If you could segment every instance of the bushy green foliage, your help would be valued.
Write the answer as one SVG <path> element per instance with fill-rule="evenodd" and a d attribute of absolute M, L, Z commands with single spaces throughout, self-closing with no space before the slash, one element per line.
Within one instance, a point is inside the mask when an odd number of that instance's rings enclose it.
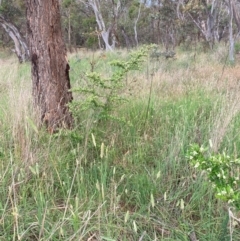
<path fill-rule="evenodd" d="M 216 197 L 225 201 L 230 205 L 234 206 L 238 209 L 240 209 L 240 195 L 239 191 L 240 185 L 239 177 L 240 163 L 240 159 L 235 158 L 228 155 L 224 152 L 221 154 L 211 154 L 208 149 L 198 145 L 199 144 L 191 145 L 187 158 L 193 164 L 195 168 L 206 172 L 207 177 L 211 183 L 216 193 Z"/>
<path fill-rule="evenodd" d="M 75 100 L 70 104 L 70 108 L 77 121 L 83 114 L 85 112 L 91 113 L 93 119 L 93 123 L 97 123 L 104 119 L 117 119 L 113 114 L 114 110 L 118 108 L 123 102 L 128 100 L 121 95 L 126 87 L 124 79 L 129 72 L 133 70 L 139 70 L 142 62 L 143 62 L 147 52 L 148 47 L 143 47 L 137 51 L 130 54 L 130 58 L 126 61 L 118 60 L 114 60 L 109 64 L 113 67 L 113 72 L 110 77 L 102 77 L 101 74 L 94 71 L 86 73 L 85 77 L 87 80 L 87 86 L 82 87 L 82 86 L 74 88 L 73 91 L 78 93 L 81 97 L 80 101 Z"/>

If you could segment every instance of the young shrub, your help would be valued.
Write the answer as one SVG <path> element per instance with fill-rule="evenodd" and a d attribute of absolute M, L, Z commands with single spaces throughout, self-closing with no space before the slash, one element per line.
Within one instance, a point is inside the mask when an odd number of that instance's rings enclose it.
<path fill-rule="evenodd" d="M 231 157 L 225 153 L 219 154 L 211 154 L 208 149 L 198 145 L 198 144 L 191 145 L 187 158 L 194 167 L 200 170 L 205 172 L 208 179 L 211 183 L 216 193 L 216 197 L 228 203 L 229 207 L 234 207 L 238 210 L 240 210 L 240 195 L 239 191 L 240 185 L 239 175 L 240 165 L 240 159 Z"/>
<path fill-rule="evenodd" d="M 72 90 L 81 96 L 80 100 L 75 100 L 70 104 L 70 108 L 77 122 L 82 122 L 82 117 L 85 113 L 92 118 L 92 123 L 97 124 L 103 120 L 110 119 L 118 120 L 123 121 L 112 115 L 112 112 L 122 104 L 122 102 L 127 101 L 127 98 L 122 97 L 121 93 L 124 93 L 125 84 L 124 79 L 131 70 L 139 70 L 142 62 L 143 62 L 146 55 L 148 48 L 144 47 L 137 51 L 132 53 L 128 61 L 115 60 L 110 63 L 112 67 L 113 73 L 110 77 L 106 78 L 103 77 L 98 73 L 94 71 L 86 74 L 87 86 L 76 88 Z"/>

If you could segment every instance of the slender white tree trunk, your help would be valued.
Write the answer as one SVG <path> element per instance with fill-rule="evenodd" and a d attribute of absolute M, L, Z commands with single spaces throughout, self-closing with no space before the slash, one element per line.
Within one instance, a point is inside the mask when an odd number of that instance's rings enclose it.
<path fill-rule="evenodd" d="M 113 51 L 113 47 L 109 44 L 110 31 L 110 27 L 107 31 L 102 31 L 101 34 L 102 38 L 104 42 L 106 51 Z"/>
<path fill-rule="evenodd" d="M 229 0 L 229 60 L 232 62 L 234 62 L 234 46 L 233 29 L 233 9 L 232 0 Z"/>
<path fill-rule="evenodd" d="M 218 0 L 213 0 L 210 12 L 208 14 L 207 22 L 206 26 L 207 24 L 206 36 L 206 40 L 207 40 L 209 44 L 211 49 L 213 48 L 214 40 L 214 30 L 216 19 L 216 7 L 218 3 Z"/>
<path fill-rule="evenodd" d="M 135 21 L 134 27 L 135 39 L 137 48 L 139 43 L 138 40 L 137 25 L 138 22 L 140 17 L 141 11 L 141 3 L 140 3 L 138 11 L 138 13 L 137 17 Z"/>
<path fill-rule="evenodd" d="M 109 43 L 110 29 L 111 31 L 110 26 L 107 30 L 105 24 L 105 23 L 102 16 L 100 6 L 99 0 L 89 0 L 89 4 L 92 8 L 94 12 L 97 24 L 98 24 L 99 31 L 101 32 L 101 35 L 105 45 L 106 50 L 109 51 L 113 51 L 113 49 Z"/>
<path fill-rule="evenodd" d="M 239 5 L 238 5 L 236 0 L 233 0 L 232 3 L 233 17 L 237 26 L 238 31 L 238 35 L 240 32 L 240 16 Z"/>

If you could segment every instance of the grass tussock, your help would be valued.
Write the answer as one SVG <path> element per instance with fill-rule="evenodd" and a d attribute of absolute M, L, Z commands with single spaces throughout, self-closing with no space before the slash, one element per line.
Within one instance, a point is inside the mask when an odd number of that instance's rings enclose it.
<path fill-rule="evenodd" d="M 1 60 L 0 105 L 0 240 L 50 240 L 118 241 L 155 240 L 189 240 L 189 235 L 195 234 L 199 240 L 229 240 L 228 216 L 224 203 L 215 198 L 212 188 L 202 175 L 198 175 L 185 159 L 189 145 L 193 143 L 206 144 L 212 139 L 215 152 L 224 150 L 230 154 L 239 155 L 238 151 L 240 147 L 239 132 L 240 117 L 239 84 L 240 73 L 238 62 L 235 66 L 223 65 L 223 51 L 222 47 L 211 53 L 198 53 L 179 50 L 175 59 L 157 61 L 147 57 L 140 70 L 129 73 L 123 81 L 124 85 L 119 94 L 127 100 L 110 112 L 116 119 L 104 119 L 96 123 L 90 110 L 76 117 L 76 127 L 71 131 L 61 130 L 58 134 L 48 135 L 44 130 L 39 128 L 32 107 L 30 69 L 30 64 L 19 65 L 14 58 Z M 122 50 L 115 53 L 89 52 L 70 54 L 72 88 L 86 85 L 85 73 L 95 71 L 105 77 L 110 76 L 115 69 L 108 64 L 116 58 L 128 60 L 128 53 Z M 233 231 L 234 240 L 240 240 L 240 229 L 236 226 Z M 75 92 L 75 99 L 83 100 L 82 96 Z"/>

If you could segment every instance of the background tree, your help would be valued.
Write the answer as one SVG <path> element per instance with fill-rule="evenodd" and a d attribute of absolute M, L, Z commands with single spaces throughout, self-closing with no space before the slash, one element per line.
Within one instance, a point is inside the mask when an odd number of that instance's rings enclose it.
<path fill-rule="evenodd" d="M 105 48 L 108 51 L 113 51 L 116 45 L 117 41 L 117 34 L 116 36 L 117 28 L 117 22 L 121 12 L 122 8 L 121 1 L 119 0 L 116 1 L 112 0 L 101 1 L 99 0 L 90 0 L 86 1 L 80 1 L 83 3 L 87 6 L 91 8 L 95 16 L 96 22 L 97 23 L 96 32 L 98 32 L 104 42 Z M 106 18 L 103 17 L 105 16 Z"/>
<path fill-rule="evenodd" d="M 90 16 L 88 12 L 85 11 L 84 5 L 79 3 L 75 0 L 63 0 L 61 4 L 62 27 L 66 43 L 69 51 L 72 52 L 73 48 L 84 45 L 86 41 L 86 37 L 84 36 L 84 32 L 88 32 L 90 27 L 92 26 L 86 26 L 83 21 L 87 21 L 92 22 L 88 19 L 92 17 Z"/>
<path fill-rule="evenodd" d="M 152 17 L 156 23 L 156 27 L 157 39 L 158 43 L 162 43 L 167 51 L 170 49 L 174 49 L 175 46 L 177 41 L 176 42 L 176 38 L 177 28 L 176 30 L 177 22 L 177 16 L 176 11 L 177 7 L 175 2 L 171 1 L 161 1 L 159 0 L 154 3 L 152 7 L 153 9 Z"/>
<path fill-rule="evenodd" d="M 234 4 L 233 0 L 228 0 L 229 16 L 229 60 L 232 62 L 234 62 L 234 45 L 233 28 L 233 14 L 234 16 L 233 12 Z"/>
<path fill-rule="evenodd" d="M 203 0 L 199 1 L 193 0 L 189 0 L 191 1 L 186 1 L 186 3 L 182 5 L 182 10 L 184 14 L 185 18 L 186 21 L 190 21 L 197 27 L 200 32 L 199 33 L 205 41 L 209 46 L 212 50 L 215 40 L 219 41 L 218 40 L 217 35 L 218 35 L 215 30 L 217 29 L 217 20 L 219 12 L 219 7 L 220 1 L 218 0 L 207 1 Z"/>
<path fill-rule="evenodd" d="M 10 0 L 8 1 L 4 0 L 0 2 L 0 24 L 3 28 L 8 36 L 13 41 L 14 45 L 14 51 L 16 54 L 18 58 L 20 63 L 25 61 L 29 59 L 29 52 L 26 41 L 25 40 L 21 32 L 25 32 L 25 28 L 22 26 L 25 26 L 25 21 L 20 18 L 21 15 L 22 17 L 23 11 L 23 5 L 22 1 L 15 2 Z M 17 25 L 13 23 L 18 23 L 18 25 Z"/>
<path fill-rule="evenodd" d="M 4 16 L 2 15 L 0 15 L 0 23 L 6 32 L 13 41 L 15 46 L 14 52 L 15 52 L 18 58 L 20 63 L 24 62 L 29 59 L 29 51 L 26 43 L 24 38 L 23 38 L 21 34 L 18 30 L 16 26 L 10 22 L 6 20 Z"/>
<path fill-rule="evenodd" d="M 126 47 L 129 49 L 138 45 L 154 43 L 162 45 L 167 49 L 173 49 L 176 45 L 184 44 L 184 47 L 190 48 L 199 43 L 206 49 L 211 48 L 220 41 L 229 41 L 229 21 L 230 17 L 229 4 L 228 0 L 180 0 L 176 1 L 172 0 L 167 1 L 165 0 L 103 0 L 59 0 L 61 11 L 62 27 L 64 39 L 70 51 L 77 47 L 87 47 L 93 49 L 99 48 L 108 50 L 112 50 L 116 47 Z M 27 38 L 25 23 L 23 0 L 1 0 L 2 4 L 0 8 L 1 18 L 0 26 L 5 27 L 0 30 L 0 45 L 5 46 L 12 47 L 10 40 L 11 31 L 4 26 L 3 20 L 13 25 L 19 32 L 23 36 Z M 239 14 L 240 4 L 240 0 L 232 0 L 231 3 L 233 16 L 232 27 L 233 38 L 235 38 L 239 32 L 240 26 Z"/>
<path fill-rule="evenodd" d="M 69 65 L 66 56 L 66 49 L 62 34 L 60 9 L 58 0 L 42 0 L 41 3 L 37 1 L 28 0 L 26 1 L 27 7 L 27 20 L 29 44 L 32 66 L 32 78 L 34 103 L 39 112 L 41 122 L 45 123 L 49 132 L 53 133 L 59 128 L 64 127 L 69 128 L 73 125 L 73 120 L 67 105 L 72 99 L 72 93 L 70 92 Z"/>
<path fill-rule="evenodd" d="M 233 15 L 235 22 L 237 26 L 238 34 L 240 33 L 240 2 L 236 0 L 234 0 L 233 2 L 232 0 Z"/>

